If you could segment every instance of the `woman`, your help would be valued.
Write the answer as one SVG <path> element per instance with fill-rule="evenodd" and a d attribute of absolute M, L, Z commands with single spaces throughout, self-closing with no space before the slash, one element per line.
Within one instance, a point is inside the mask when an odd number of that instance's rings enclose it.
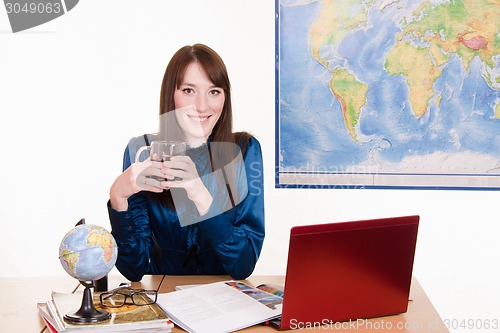
<path fill-rule="evenodd" d="M 244 279 L 252 273 L 260 253 L 264 237 L 264 210 L 262 156 L 259 141 L 247 133 L 232 133 L 232 116 L 230 84 L 224 63 L 217 53 L 205 45 L 184 46 L 176 52 L 167 66 L 162 83 L 160 101 L 160 132 L 131 139 L 124 154 L 123 174 L 119 175 L 111 187 L 108 208 L 112 231 L 118 245 L 117 269 L 129 280 L 138 281 L 146 274 L 227 274 L 236 279 Z M 138 149 L 154 140 L 181 140 L 186 142 L 188 147 L 185 156 L 174 156 L 169 161 L 155 162 L 148 158 L 141 162 L 133 163 Z M 158 180 L 151 176 L 162 176 Z"/>

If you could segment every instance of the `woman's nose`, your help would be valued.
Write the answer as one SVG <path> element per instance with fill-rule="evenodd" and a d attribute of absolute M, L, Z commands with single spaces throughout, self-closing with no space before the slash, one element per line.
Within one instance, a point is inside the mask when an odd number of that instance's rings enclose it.
<path fill-rule="evenodd" d="M 207 98 L 205 96 L 201 95 L 197 97 L 196 104 L 196 108 L 198 112 L 203 112 L 209 110 Z"/>

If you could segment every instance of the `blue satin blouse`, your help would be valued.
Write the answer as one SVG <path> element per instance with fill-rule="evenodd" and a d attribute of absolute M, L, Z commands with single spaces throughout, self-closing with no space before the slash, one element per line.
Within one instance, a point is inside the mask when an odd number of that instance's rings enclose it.
<path fill-rule="evenodd" d="M 130 197 L 128 211 L 116 211 L 108 205 L 108 211 L 113 235 L 118 245 L 118 256 L 116 267 L 129 281 L 140 281 L 145 274 L 191 275 L 195 274 L 212 275 L 228 274 L 234 279 L 244 279 L 252 273 L 261 251 L 265 234 L 264 208 L 263 169 L 262 154 L 260 144 L 256 138 L 251 137 L 237 173 L 239 191 L 235 201 L 228 202 L 226 186 L 222 187 L 214 180 L 219 172 L 213 172 L 209 163 L 206 146 L 188 150 L 187 154 L 194 162 L 201 178 L 214 200 L 207 215 L 199 216 L 193 204 L 188 200 L 175 205 L 174 209 L 151 199 L 151 195 L 144 191 L 137 193 Z M 147 144 L 144 137 L 131 138 L 124 155 L 123 170 L 127 169 L 133 162 L 138 149 Z M 156 140 L 156 135 L 148 133 L 147 138 L 149 142 Z"/>

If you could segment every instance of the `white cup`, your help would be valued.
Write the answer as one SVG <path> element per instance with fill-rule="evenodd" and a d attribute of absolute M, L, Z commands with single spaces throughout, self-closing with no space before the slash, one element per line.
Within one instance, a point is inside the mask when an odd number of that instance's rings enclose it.
<path fill-rule="evenodd" d="M 150 146 L 144 146 L 139 149 L 136 154 L 135 158 L 135 162 L 137 163 L 141 154 L 144 150 L 148 150 L 150 153 L 150 160 L 155 161 L 161 162 L 170 160 L 170 156 L 185 155 L 186 151 L 186 143 L 182 141 L 152 141 Z"/>

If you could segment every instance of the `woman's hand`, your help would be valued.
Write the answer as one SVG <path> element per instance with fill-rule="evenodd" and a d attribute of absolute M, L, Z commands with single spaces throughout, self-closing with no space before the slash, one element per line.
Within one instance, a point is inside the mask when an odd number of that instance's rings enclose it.
<path fill-rule="evenodd" d="M 204 215 L 208 211 L 213 199 L 208 190 L 203 183 L 199 175 L 195 165 L 189 156 L 172 156 L 169 161 L 164 161 L 162 171 L 165 176 L 166 180 L 160 184 L 167 188 L 182 188 L 186 190 L 188 198 L 194 202 L 200 215 Z"/>
<path fill-rule="evenodd" d="M 134 163 L 124 171 L 121 175 L 117 177 L 110 189 L 110 199 L 111 207 L 118 211 L 123 211 L 128 209 L 128 198 L 132 195 L 141 191 L 149 191 L 159 193 L 163 191 L 166 187 L 161 185 L 167 176 L 161 171 L 165 169 L 160 162 L 154 162 L 148 159 L 143 162 Z"/>

